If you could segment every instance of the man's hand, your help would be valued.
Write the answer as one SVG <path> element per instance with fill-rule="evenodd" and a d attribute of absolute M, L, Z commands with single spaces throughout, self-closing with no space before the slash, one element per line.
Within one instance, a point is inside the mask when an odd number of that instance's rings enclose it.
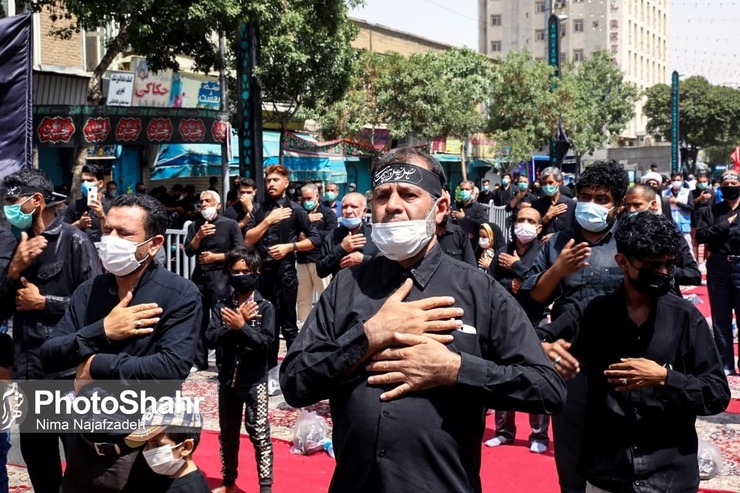
<path fill-rule="evenodd" d="M 522 284 L 522 280 L 518 278 L 514 278 L 513 277 L 511 286 L 512 292 L 513 294 L 517 294 Z"/>
<path fill-rule="evenodd" d="M 348 253 L 353 252 L 362 248 L 366 244 L 367 240 L 363 234 L 359 233 L 354 235 L 350 232 L 342 241 L 340 245 L 343 250 Z"/>
<path fill-rule="evenodd" d="M 391 390 L 380 395 L 380 399 L 386 401 L 402 397 L 410 392 L 423 390 L 441 386 L 451 386 L 456 383 L 461 363 L 461 356 L 457 353 L 449 350 L 445 345 L 454 339 L 451 335 L 432 337 L 424 335 L 394 333 L 394 342 L 404 346 L 399 348 L 388 348 L 374 355 L 371 363 L 366 366 L 367 371 L 382 373 L 368 378 L 368 384 L 377 385 L 400 384 Z"/>
<path fill-rule="evenodd" d="M 552 362 L 554 367 L 561 375 L 565 379 L 569 379 L 575 377 L 580 371 L 580 365 L 577 359 L 574 358 L 569 351 L 571 347 L 571 343 L 559 338 L 555 343 L 542 342 L 543 349 Z"/>
<path fill-rule="evenodd" d="M 549 222 L 558 216 L 566 212 L 567 210 L 567 204 L 561 204 L 552 204 L 549 208 L 543 219 L 543 222 L 547 223 Z"/>
<path fill-rule="evenodd" d="M 554 234 L 555 233 L 551 233 L 544 235 L 540 241 L 542 242 L 540 243 L 544 243 L 550 240 L 550 239 Z"/>
<path fill-rule="evenodd" d="M 728 218 L 728 223 L 732 224 L 735 219 L 736 219 L 738 215 L 737 213 Z"/>
<path fill-rule="evenodd" d="M 253 202 L 252 197 L 248 194 L 244 193 L 244 194 L 239 195 L 239 202 L 241 203 L 242 207 L 247 213 L 251 213 L 253 209 Z"/>
<path fill-rule="evenodd" d="M 78 365 L 74 381 L 74 388 L 75 394 L 79 394 L 82 389 L 89 384 L 92 383 L 93 379 L 90 373 L 90 368 L 93 358 L 96 356 L 93 354 L 84 361 Z"/>
<path fill-rule="evenodd" d="M 455 220 L 462 219 L 465 217 L 465 213 L 464 209 L 459 209 L 461 210 L 453 210 L 451 211 L 451 215 Z"/>
<path fill-rule="evenodd" d="M 15 300 L 16 304 L 16 310 L 20 311 L 35 310 L 44 310 L 45 306 L 45 297 L 40 292 L 37 286 L 23 277 L 20 280 L 24 287 L 17 291 Z"/>
<path fill-rule="evenodd" d="M 100 220 L 105 218 L 105 212 L 103 208 L 102 204 L 98 198 L 94 197 L 88 202 L 88 206 Z M 90 219 L 88 213 L 88 218 Z"/>
<path fill-rule="evenodd" d="M 87 229 L 91 227 L 92 225 L 92 220 L 87 211 L 85 211 L 78 220 L 72 224 L 80 229 Z"/>
<path fill-rule="evenodd" d="M 342 258 L 339 263 L 339 267 L 342 269 L 352 267 L 361 264 L 364 258 L 363 254 L 360 252 L 352 252 Z"/>
<path fill-rule="evenodd" d="M 672 196 L 670 197 L 669 198 L 669 202 L 671 205 L 675 205 L 679 203 L 677 198 Z"/>
<path fill-rule="evenodd" d="M 511 270 L 513 265 L 517 262 L 521 260 L 516 251 L 515 250 L 513 255 L 505 253 L 501 253 L 499 256 L 499 266 L 509 270 Z"/>
<path fill-rule="evenodd" d="M 245 319 L 241 313 L 241 311 L 230 309 L 232 308 L 224 307 L 221 311 L 222 320 L 226 326 L 233 330 L 239 330 L 243 327 L 245 323 Z"/>
<path fill-rule="evenodd" d="M 420 335 L 429 332 L 440 332 L 454 330 L 462 326 L 462 321 L 454 318 L 463 316 L 463 309 L 451 306 L 455 303 L 455 298 L 448 296 L 442 296 L 425 298 L 417 301 L 403 302 L 410 292 L 414 282 L 410 279 L 406 279 L 404 283 L 390 296 L 386 300 L 378 312 L 365 323 L 365 332 L 367 336 L 370 350 L 386 348 L 394 339 L 395 333 L 406 333 Z"/>
<path fill-rule="evenodd" d="M 559 257 L 553 265 L 553 269 L 560 273 L 561 277 L 566 277 L 581 270 L 589 265 L 588 260 L 591 253 L 591 249 L 587 242 L 582 242 L 575 246 L 575 240 L 571 239 L 566 244 L 562 250 Z"/>
<path fill-rule="evenodd" d="M 622 392 L 634 390 L 648 387 L 661 386 L 665 384 L 668 374 L 668 369 L 651 360 L 643 358 L 621 358 L 619 363 L 611 364 L 604 374 L 607 378 L 609 383 L 616 385 L 615 391 Z"/>
<path fill-rule="evenodd" d="M 7 277 L 12 280 L 19 279 L 23 271 L 25 271 L 37 257 L 41 254 L 48 244 L 47 240 L 42 234 L 28 240 L 28 234 L 22 231 L 21 237 L 8 269 Z"/>
<path fill-rule="evenodd" d="M 103 320 L 103 325 L 106 337 L 111 341 L 123 340 L 135 336 L 149 335 L 154 331 L 153 327 L 161 320 L 157 317 L 162 313 L 162 309 L 155 303 L 147 303 L 129 306 L 133 296 L 130 290 L 124 297 Z"/>
<path fill-rule="evenodd" d="M 308 214 L 308 215 L 310 222 L 315 222 L 319 221 L 323 218 L 323 214 L 319 212 L 313 212 Z"/>
<path fill-rule="evenodd" d="M 208 251 L 202 253 L 198 256 L 198 260 L 201 265 L 206 265 L 222 261 L 223 254 L 219 254 Z"/>
<path fill-rule="evenodd" d="M 276 260 L 280 260 L 293 251 L 294 247 L 292 243 L 286 244 L 278 244 L 274 245 L 268 249 L 268 253 L 272 258 Z"/>
<path fill-rule="evenodd" d="M 198 231 L 195 236 L 198 236 L 197 240 L 199 241 L 206 237 L 216 234 L 216 228 L 215 224 L 204 222 L 200 227 Z"/>
<path fill-rule="evenodd" d="M 275 225 L 282 221 L 290 218 L 293 210 L 289 207 L 278 207 L 280 208 L 273 209 L 265 219 L 266 222 L 271 226 Z"/>
<path fill-rule="evenodd" d="M 240 306 L 240 312 L 245 321 L 249 321 L 259 316 L 258 304 L 254 301 L 250 301 Z"/>

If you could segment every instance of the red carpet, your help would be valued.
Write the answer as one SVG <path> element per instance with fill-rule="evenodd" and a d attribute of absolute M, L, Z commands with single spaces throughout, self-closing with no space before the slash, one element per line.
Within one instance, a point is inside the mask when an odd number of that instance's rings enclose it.
<path fill-rule="evenodd" d="M 494 448 L 483 447 L 481 472 L 484 491 L 503 493 L 555 493 L 559 491 L 552 449 L 542 455 L 530 454 L 527 438 L 529 431 L 527 415 L 517 414 L 518 439 L 511 445 Z M 274 482 L 273 489 L 274 493 L 322 493 L 327 491 L 334 466 L 334 460 L 324 453 L 307 456 L 294 455 L 289 453 L 290 443 L 274 440 Z M 204 431 L 194 458 L 213 488 L 221 484 L 221 464 L 219 454 L 218 432 Z M 243 491 L 255 491 L 258 487 L 256 468 L 252 446 L 247 436 L 242 434 L 239 458 L 239 477 L 236 485 Z M 489 415 L 484 440 L 493 437 L 493 415 Z"/>

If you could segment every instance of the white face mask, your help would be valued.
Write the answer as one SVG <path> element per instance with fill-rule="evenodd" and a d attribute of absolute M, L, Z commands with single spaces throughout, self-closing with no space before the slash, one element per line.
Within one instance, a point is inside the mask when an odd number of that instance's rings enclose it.
<path fill-rule="evenodd" d="M 172 450 L 182 445 L 182 443 L 174 446 L 166 445 L 144 451 L 143 454 L 146 461 L 149 466 L 155 473 L 166 476 L 170 476 L 174 474 L 185 464 L 185 460 L 182 457 L 175 459 Z"/>
<path fill-rule="evenodd" d="M 682 187 L 683 183 L 681 180 L 677 180 L 672 182 L 672 188 L 678 190 L 676 189 L 680 189 Z"/>
<path fill-rule="evenodd" d="M 526 244 L 534 240 L 537 236 L 537 226 L 532 224 L 526 223 L 516 223 L 514 229 L 514 233 L 517 239 L 522 242 Z"/>
<path fill-rule="evenodd" d="M 208 221 L 213 221 L 216 217 L 218 212 L 216 207 L 214 206 L 212 207 L 205 207 L 201 209 L 201 213 L 203 218 Z"/>
<path fill-rule="evenodd" d="M 478 243 L 481 249 L 488 249 L 490 246 L 490 240 L 487 238 L 479 238 Z"/>
<path fill-rule="evenodd" d="M 436 209 L 436 200 L 426 219 L 379 223 L 372 223 L 371 238 L 383 255 L 391 260 L 398 261 L 403 261 L 416 255 L 427 245 L 434 235 L 436 227 L 434 216 Z"/>
<path fill-rule="evenodd" d="M 147 255 L 143 260 L 137 260 L 135 254 L 138 247 L 152 240 L 151 238 L 140 243 L 136 243 L 132 241 L 117 237 L 107 236 L 103 236 L 98 246 L 98 252 L 102 263 L 105 270 L 117 276 L 125 276 L 133 272 L 150 256 Z"/>

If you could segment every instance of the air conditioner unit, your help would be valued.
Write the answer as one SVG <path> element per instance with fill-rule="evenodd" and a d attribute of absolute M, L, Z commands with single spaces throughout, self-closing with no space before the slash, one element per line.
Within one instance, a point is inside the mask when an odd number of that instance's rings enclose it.
<path fill-rule="evenodd" d="M 553 8 L 556 10 L 563 9 L 565 6 L 565 2 L 563 1 L 556 1 L 558 2 L 554 2 Z"/>

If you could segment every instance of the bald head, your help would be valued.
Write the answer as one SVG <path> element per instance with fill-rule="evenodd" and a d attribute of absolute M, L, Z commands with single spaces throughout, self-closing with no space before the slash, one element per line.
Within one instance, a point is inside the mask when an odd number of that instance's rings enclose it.
<path fill-rule="evenodd" d="M 625 212 L 629 213 L 646 211 L 657 212 L 658 210 L 658 197 L 655 191 L 652 187 L 645 184 L 636 184 L 626 192 L 624 203 L 624 208 Z"/>
<path fill-rule="evenodd" d="M 539 212 L 535 209 L 530 206 L 519 209 L 516 215 L 516 222 L 528 222 L 534 224 L 540 224 L 541 220 L 541 216 Z"/>
<path fill-rule="evenodd" d="M 350 218 L 351 217 L 361 217 L 365 214 L 367 207 L 367 200 L 363 194 L 356 192 L 350 192 L 345 195 L 342 200 L 341 213 L 342 217 Z"/>

